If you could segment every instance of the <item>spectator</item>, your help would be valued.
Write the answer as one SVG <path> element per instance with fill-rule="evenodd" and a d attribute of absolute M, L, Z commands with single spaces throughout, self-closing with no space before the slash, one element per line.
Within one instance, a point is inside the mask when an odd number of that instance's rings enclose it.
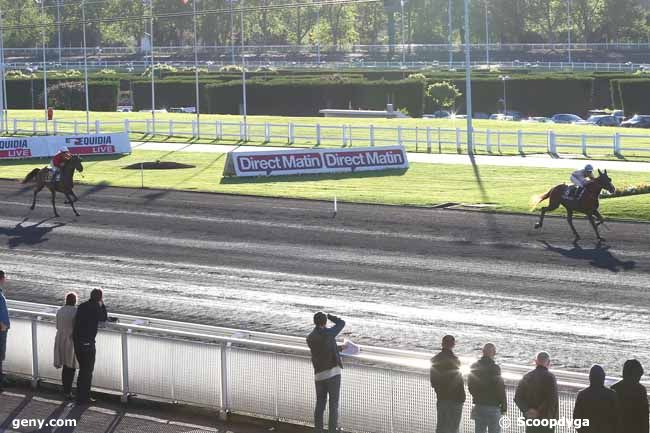
<path fill-rule="evenodd" d="M 617 394 L 619 403 L 621 428 L 619 431 L 626 433 L 649 433 L 649 409 L 647 391 L 645 387 L 639 383 L 644 371 L 640 362 L 634 358 L 625 362 L 623 368 L 623 379 L 615 384 L 611 387 Z"/>
<path fill-rule="evenodd" d="M 505 414 L 507 410 L 507 402 L 504 382 L 501 376 L 501 370 L 494 360 L 496 353 L 496 348 L 494 344 L 488 342 L 483 349 L 483 356 L 471 366 L 471 371 L 468 377 L 468 389 L 472 396 L 474 405 L 472 412 L 472 418 L 475 422 L 475 433 L 500 433 L 501 429 L 499 423 L 501 416 Z"/>
<path fill-rule="evenodd" d="M 333 315 L 319 312 L 314 315 L 313 321 L 316 326 L 307 338 L 307 343 L 310 349 L 312 362 L 315 374 L 316 404 L 314 415 L 315 429 L 316 433 L 323 433 L 323 417 L 329 395 L 329 413 L 328 432 L 333 433 L 337 432 L 339 400 L 341 380 L 342 364 L 339 352 L 340 348 L 337 344 L 335 339 L 345 326 L 345 321 Z M 326 327 L 328 319 L 335 324 L 331 328 Z"/>
<path fill-rule="evenodd" d="M 455 338 L 450 335 L 445 335 L 442 340 L 442 350 L 431 359 L 430 379 L 431 385 L 435 390 L 437 397 L 437 418 L 436 433 L 457 433 L 459 428 L 462 412 L 463 405 L 466 398 L 463 379 L 460 369 L 460 361 L 452 351 L 455 346 Z"/>
<path fill-rule="evenodd" d="M 4 383 L 3 364 L 6 354 L 6 348 L 7 336 L 10 324 L 8 309 L 4 295 L 5 274 L 4 271 L 0 270 L 0 392 L 2 392 Z"/>
<path fill-rule="evenodd" d="M 589 420 L 589 426 L 585 426 L 577 429 L 580 433 L 617 433 L 618 423 L 618 400 L 615 392 L 609 389 L 604 386 L 605 378 L 605 372 L 600 365 L 593 365 L 589 373 L 590 386 L 580 391 L 576 398 L 573 414 L 573 420 Z"/>
<path fill-rule="evenodd" d="M 556 377 L 548 371 L 550 364 L 550 355 L 545 352 L 539 352 L 535 360 L 536 368 L 523 376 L 517 387 L 514 401 L 523 414 L 526 419 L 536 419 L 545 420 L 557 419 L 559 412 L 559 405 Z M 538 433 L 553 432 L 554 428 L 543 426 L 532 426 L 526 425 L 526 433 Z"/>
<path fill-rule="evenodd" d="M 56 327 L 57 331 L 55 339 L 54 352 L 54 365 L 57 369 L 62 368 L 62 381 L 64 394 L 67 399 L 72 399 L 72 386 L 77 366 L 73 337 L 76 312 L 77 295 L 74 293 L 67 293 L 65 300 L 65 305 L 58 310 L 56 314 Z"/>
<path fill-rule="evenodd" d="M 87 404 L 95 401 L 90 398 L 90 393 L 96 353 L 95 340 L 100 322 L 104 322 L 108 320 L 106 308 L 103 302 L 103 292 L 99 289 L 93 289 L 89 300 L 79 305 L 75 319 L 73 339 L 75 351 L 79 366 L 79 370 L 77 382 L 78 395 L 77 396 L 77 403 L 82 404 Z"/>

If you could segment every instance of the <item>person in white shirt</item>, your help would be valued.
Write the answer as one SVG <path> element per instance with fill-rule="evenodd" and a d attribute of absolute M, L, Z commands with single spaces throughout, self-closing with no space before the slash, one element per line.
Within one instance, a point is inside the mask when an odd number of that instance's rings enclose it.
<path fill-rule="evenodd" d="M 593 172 L 593 167 L 591 164 L 587 164 L 583 169 L 577 170 L 572 173 L 570 177 L 570 181 L 577 187 L 575 193 L 575 197 L 579 198 L 584 188 L 588 182 L 595 179 Z"/>

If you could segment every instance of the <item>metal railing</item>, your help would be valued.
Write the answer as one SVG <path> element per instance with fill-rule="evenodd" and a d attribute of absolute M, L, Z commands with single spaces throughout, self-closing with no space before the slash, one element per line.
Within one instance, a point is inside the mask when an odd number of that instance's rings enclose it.
<path fill-rule="evenodd" d="M 313 371 L 304 339 L 182 323 L 122 315 L 116 315 L 120 322 L 101 329 L 97 339 L 97 358 L 93 381 L 97 390 L 120 393 L 126 402 L 130 394 L 175 402 L 185 403 L 232 412 L 302 424 L 311 424 L 314 402 Z M 435 396 L 429 384 L 428 371 L 429 354 L 362 346 L 360 355 L 346 357 L 342 385 L 340 426 L 343 430 L 381 433 L 433 431 L 435 426 Z M 6 368 L 8 372 L 32 379 L 35 385 L 40 381 L 59 382 L 60 373 L 53 366 L 53 352 L 55 333 L 55 307 L 9 301 L 12 324 L 8 341 Z M 568 372 L 555 372 L 560 386 L 560 416 L 571 418 L 576 391 L 588 383 L 587 375 Z M 509 407 L 508 416 L 514 424 L 510 431 L 523 433 L 523 429 L 515 423 L 520 414 L 512 401 L 517 380 L 527 368 L 503 365 Z M 473 423 L 470 418 L 471 402 L 464 404 L 462 432 L 473 432 Z M 558 428 L 558 432 L 570 432 L 570 428 Z"/>
<path fill-rule="evenodd" d="M 217 120 L 202 122 L 166 119 L 131 120 L 127 118 L 122 121 L 107 121 L 95 120 L 88 125 L 83 121 L 54 120 L 49 122 L 47 131 L 54 134 L 120 132 L 152 136 L 180 137 L 215 141 L 258 142 L 282 145 L 337 147 L 389 145 L 404 145 L 409 152 L 436 153 L 455 153 L 518 154 L 547 153 L 555 155 L 562 154 L 592 156 L 650 156 L 650 135 L 619 133 L 607 133 L 607 127 L 593 127 L 594 132 L 574 134 L 554 131 L 532 132 L 521 130 L 506 131 L 487 129 L 474 129 L 472 150 L 467 148 L 466 129 L 430 126 L 402 126 L 395 120 L 396 126 L 375 125 L 371 124 L 364 126 L 345 124 L 344 118 L 339 125 L 297 122 L 279 123 L 250 123 Z M 7 134 L 46 134 L 45 121 L 41 119 L 13 119 L 8 120 Z"/>

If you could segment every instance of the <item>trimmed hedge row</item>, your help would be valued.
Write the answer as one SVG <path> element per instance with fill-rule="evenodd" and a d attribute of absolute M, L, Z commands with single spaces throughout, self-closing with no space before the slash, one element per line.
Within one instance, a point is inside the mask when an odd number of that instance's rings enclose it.
<path fill-rule="evenodd" d="M 32 79 L 28 80 L 12 79 L 6 79 L 8 108 L 13 109 L 22 109 L 43 108 L 43 92 L 44 84 L 42 79 Z M 118 80 L 104 80 L 100 81 L 88 81 L 90 109 L 94 111 L 116 111 L 117 109 L 120 84 Z M 73 79 L 64 79 L 54 78 L 48 80 L 48 89 L 61 83 L 68 82 L 79 82 L 83 83 L 83 80 Z M 80 109 L 85 109 L 85 96 L 83 96 L 83 101 L 80 106 L 74 102 L 74 106 Z M 70 100 L 71 101 L 77 101 L 77 95 L 71 95 Z M 59 107 L 52 105 L 53 108 L 66 108 L 64 107 Z"/>
<path fill-rule="evenodd" d="M 624 110 L 628 116 L 635 114 L 650 114 L 650 79 L 646 78 L 635 78 L 631 79 L 617 79 L 611 81 L 612 97 L 614 101 L 614 106 Z"/>
<path fill-rule="evenodd" d="M 306 80 L 293 82 L 285 81 L 256 81 L 247 82 L 247 100 L 250 114 L 258 114 L 292 116 L 319 116 L 319 109 L 332 108 L 346 109 L 349 107 L 366 109 L 383 110 L 389 101 L 394 104 L 395 109 L 406 109 L 411 116 L 421 116 L 424 93 L 424 83 L 416 80 L 390 81 L 336 81 Z M 209 113 L 238 114 L 241 100 L 241 81 L 206 85 Z"/>

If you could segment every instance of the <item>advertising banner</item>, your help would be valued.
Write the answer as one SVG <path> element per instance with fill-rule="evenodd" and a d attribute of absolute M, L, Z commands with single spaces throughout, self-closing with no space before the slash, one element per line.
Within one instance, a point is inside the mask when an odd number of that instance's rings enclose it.
<path fill-rule="evenodd" d="M 15 159 L 51 157 L 61 148 L 65 146 L 74 154 L 87 155 L 103 155 L 131 153 L 131 145 L 128 135 L 125 131 L 124 133 L 99 134 L 88 134 L 53 136 L 9 137 L 0 137 L 0 159 Z"/>
<path fill-rule="evenodd" d="M 341 149 L 295 149 L 264 151 L 235 151 L 228 154 L 228 160 L 223 174 L 227 176 L 265 176 L 332 173 L 346 173 L 360 171 L 375 171 L 395 169 L 407 169 L 409 165 L 406 152 L 403 146 L 384 146 Z"/>

